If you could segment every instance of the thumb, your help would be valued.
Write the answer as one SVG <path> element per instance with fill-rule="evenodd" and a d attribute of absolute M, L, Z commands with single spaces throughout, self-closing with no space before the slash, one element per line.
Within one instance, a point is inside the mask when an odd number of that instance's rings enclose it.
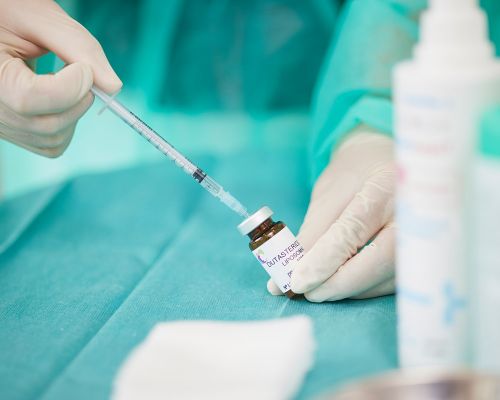
<path fill-rule="evenodd" d="M 92 73 L 88 64 L 74 63 L 53 74 L 36 75 L 21 59 L 12 57 L 4 53 L 0 53 L 0 101 L 18 114 L 27 115 L 55 114 L 68 109 L 79 103 L 92 87 Z"/>
<path fill-rule="evenodd" d="M 79 23 L 67 15 L 63 9 L 53 1 L 32 1 L 30 5 L 30 19 L 24 15 L 18 21 L 23 21 L 20 30 L 23 37 L 37 45 L 53 52 L 67 64 L 79 62 L 89 65 L 92 70 L 95 84 L 107 93 L 113 93 L 121 89 L 122 83 L 110 65 L 99 42 Z"/>

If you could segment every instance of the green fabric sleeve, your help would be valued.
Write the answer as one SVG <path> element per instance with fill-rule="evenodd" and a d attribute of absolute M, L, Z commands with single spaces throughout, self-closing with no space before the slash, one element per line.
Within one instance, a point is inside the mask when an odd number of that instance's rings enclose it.
<path fill-rule="evenodd" d="M 360 123 L 366 124 L 384 133 L 392 134 L 391 71 L 395 63 L 410 57 L 412 48 L 418 37 L 418 16 L 426 4 L 426 0 L 352 0 L 347 2 L 341 14 L 329 48 L 315 94 L 313 108 L 313 139 L 311 148 L 312 178 L 313 183 L 328 163 L 331 152 L 345 135 Z"/>

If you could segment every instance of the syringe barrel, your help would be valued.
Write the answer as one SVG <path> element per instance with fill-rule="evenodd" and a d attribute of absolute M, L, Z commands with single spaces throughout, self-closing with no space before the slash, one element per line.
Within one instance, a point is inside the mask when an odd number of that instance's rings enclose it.
<path fill-rule="evenodd" d="M 102 100 L 107 108 L 108 108 L 128 125 L 152 144 L 159 150 L 173 161 L 174 161 L 176 165 L 184 170 L 187 174 L 191 175 L 195 174 L 198 169 L 196 165 L 195 165 L 179 152 L 169 143 L 148 125 L 132 112 L 129 110 L 117 100 L 111 97 L 97 88 L 92 88 L 92 92 Z"/>

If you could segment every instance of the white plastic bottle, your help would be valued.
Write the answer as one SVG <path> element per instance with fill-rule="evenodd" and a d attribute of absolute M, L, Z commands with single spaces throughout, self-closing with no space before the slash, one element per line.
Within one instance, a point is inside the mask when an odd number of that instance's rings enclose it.
<path fill-rule="evenodd" d="M 482 110 L 500 96 L 500 69 L 487 35 L 487 19 L 475 0 L 430 0 L 430 7 L 421 17 L 420 40 L 414 51 L 414 59 L 397 65 L 394 73 L 396 153 L 399 168 L 397 210 L 398 239 L 396 261 L 399 358 L 401 367 L 424 366 L 459 366 L 466 363 L 468 335 L 468 290 L 466 266 L 467 250 L 465 226 L 465 195 L 477 133 L 478 120 Z"/>
<path fill-rule="evenodd" d="M 474 171 L 473 239 L 473 256 L 471 260 L 471 280 L 473 284 L 473 289 L 471 293 L 473 336 L 473 367 L 491 373 L 500 374 L 500 106 L 486 113 L 482 122 L 479 145 L 479 152 Z"/>

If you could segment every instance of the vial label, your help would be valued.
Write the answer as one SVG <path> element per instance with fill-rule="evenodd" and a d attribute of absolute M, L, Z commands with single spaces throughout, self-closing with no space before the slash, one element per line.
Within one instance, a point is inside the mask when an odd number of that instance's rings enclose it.
<path fill-rule="evenodd" d="M 292 271 L 294 263 L 301 259 L 304 254 L 304 249 L 289 228 L 285 227 L 277 234 L 252 252 L 262 266 L 270 276 L 273 281 L 280 289 L 284 293 L 288 292 L 291 288 L 290 284 Z"/>

